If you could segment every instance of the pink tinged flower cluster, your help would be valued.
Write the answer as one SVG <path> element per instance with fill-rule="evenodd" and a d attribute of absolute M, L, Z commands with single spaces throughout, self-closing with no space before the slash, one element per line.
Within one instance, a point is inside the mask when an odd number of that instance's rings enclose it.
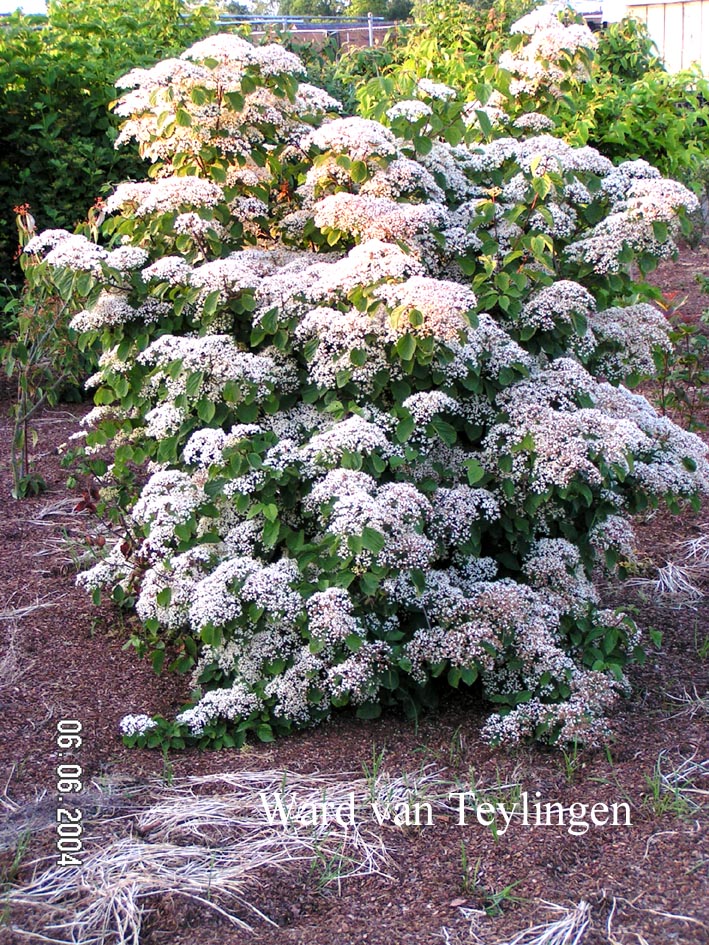
<path fill-rule="evenodd" d="M 339 192 L 321 199 L 313 206 L 313 217 L 316 225 L 322 229 L 339 231 L 349 235 L 361 242 L 374 239 L 392 243 L 399 241 L 415 247 L 434 229 L 443 228 L 450 218 L 446 208 L 439 204 L 422 204 L 400 203 L 386 197 L 376 197 L 369 194 L 354 194 Z"/>
<path fill-rule="evenodd" d="M 420 276 L 414 276 L 402 283 L 382 285 L 376 293 L 394 312 L 391 319 L 395 332 L 402 334 L 408 332 L 422 336 L 431 336 L 437 340 L 445 341 L 459 338 L 472 326 L 468 315 L 474 310 L 477 300 L 472 291 L 459 283 Z M 414 323 L 411 318 L 413 311 L 422 316 L 421 324 Z"/>

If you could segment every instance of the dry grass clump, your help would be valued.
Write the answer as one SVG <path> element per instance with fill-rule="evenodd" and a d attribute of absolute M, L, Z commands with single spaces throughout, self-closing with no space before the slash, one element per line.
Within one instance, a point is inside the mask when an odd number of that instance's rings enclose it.
<path fill-rule="evenodd" d="M 324 882 L 386 871 L 389 859 L 383 839 L 370 825 L 372 785 L 365 779 L 347 780 L 273 772 L 244 772 L 187 778 L 167 785 L 163 782 L 148 783 L 138 795 L 135 786 L 111 788 L 111 802 L 91 820 L 92 836 L 86 843 L 81 865 L 62 867 L 46 859 L 33 863 L 34 875 L 23 885 L 9 890 L 5 904 L 10 913 L 21 906 L 33 919 L 30 927 L 13 926 L 16 933 L 43 941 L 104 945 L 118 941 L 127 945 L 138 945 L 147 911 L 166 894 L 197 903 L 245 931 L 251 928 L 249 920 L 271 921 L 254 903 L 254 893 L 273 870 L 290 871 L 319 870 Z M 344 815 L 341 823 L 331 815 L 315 824 L 311 813 L 326 804 L 356 812 L 351 824 Z M 273 797 L 280 794 L 288 817 L 267 817 L 262 794 L 268 798 L 273 811 Z M 122 794 L 129 812 L 117 816 Z M 414 777 L 411 785 L 420 795 L 422 788 Z"/>
<path fill-rule="evenodd" d="M 703 533 L 697 537 L 678 543 L 676 557 L 662 566 L 656 567 L 655 578 L 633 578 L 627 582 L 629 586 L 633 586 L 650 593 L 654 598 L 670 598 L 677 604 L 696 605 L 706 594 L 706 587 L 709 576 L 709 533 Z"/>
<path fill-rule="evenodd" d="M 486 911 L 467 908 L 460 908 L 461 914 L 471 923 L 466 937 L 459 931 L 444 927 L 440 931 L 439 936 L 445 945 L 505 945 L 582 945 L 591 926 L 591 906 L 583 900 L 576 905 L 567 908 L 541 899 L 538 904 L 556 914 L 556 918 L 526 928 L 515 934 L 510 938 L 491 938 L 488 931 L 483 931 L 481 924 L 487 917 Z"/>
<path fill-rule="evenodd" d="M 542 923 L 521 931 L 502 945 L 581 945 L 590 926 L 591 920 L 591 909 L 588 903 L 582 900 L 572 908 L 567 908 L 551 903 L 543 903 L 545 907 L 555 911 L 559 917 L 546 923 Z"/>

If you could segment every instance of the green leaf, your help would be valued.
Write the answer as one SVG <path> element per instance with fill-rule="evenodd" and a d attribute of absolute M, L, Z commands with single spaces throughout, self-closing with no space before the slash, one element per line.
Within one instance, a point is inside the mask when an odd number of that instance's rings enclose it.
<path fill-rule="evenodd" d="M 380 717 L 382 710 L 380 704 L 369 702 L 359 706 L 356 712 L 356 717 L 365 720 L 372 720 Z"/>
<path fill-rule="evenodd" d="M 475 112 L 482 131 L 485 137 L 490 137 L 493 130 L 493 125 L 487 113 L 481 109 L 476 109 Z"/>
<path fill-rule="evenodd" d="M 360 578 L 360 584 L 362 591 L 365 596 L 372 597 L 376 594 L 379 588 L 379 581 L 377 577 L 370 573 L 365 573 Z"/>
<path fill-rule="evenodd" d="M 362 183 L 368 178 L 368 169 L 366 163 L 360 160 L 357 160 L 352 163 L 350 169 L 350 175 L 354 183 Z"/>
<path fill-rule="evenodd" d="M 276 520 L 274 521 L 266 521 L 264 525 L 262 536 L 262 543 L 266 548 L 270 548 L 274 546 L 278 539 L 280 531 L 280 523 Z"/>
<path fill-rule="evenodd" d="M 425 156 L 431 152 L 433 145 L 431 138 L 424 136 L 415 136 L 413 142 L 414 146 L 417 153 Z"/>
<path fill-rule="evenodd" d="M 383 550 L 386 544 L 386 538 L 378 531 L 369 526 L 365 526 L 362 533 L 362 542 L 365 549 L 377 555 Z"/>
<path fill-rule="evenodd" d="M 667 241 L 669 233 L 667 223 L 655 219 L 652 223 L 653 234 L 658 242 L 663 243 Z"/>
<path fill-rule="evenodd" d="M 468 482 L 471 486 L 474 485 L 482 479 L 485 475 L 485 471 L 478 461 L 475 459 L 471 459 L 466 461 L 465 465 L 467 470 L 467 474 Z"/>
<path fill-rule="evenodd" d="M 202 642 L 209 646 L 217 646 L 221 644 L 222 640 L 222 633 L 220 628 L 216 628 L 209 623 L 201 628 L 200 633 L 200 638 Z"/>
<path fill-rule="evenodd" d="M 197 412 L 200 419 L 206 423 L 210 423 L 214 418 L 216 411 L 216 406 L 214 402 L 206 399 L 199 400 L 197 407 Z"/>
<path fill-rule="evenodd" d="M 151 662 L 153 670 L 156 675 L 160 674 L 163 668 L 165 657 L 165 650 L 161 648 L 153 651 L 151 658 Z"/>
<path fill-rule="evenodd" d="M 411 334 L 405 334 L 395 343 L 395 349 L 398 355 L 404 360 L 410 360 L 414 357 L 417 342 L 416 337 Z"/>
<path fill-rule="evenodd" d="M 186 395 L 191 398 L 195 397 L 199 391 L 204 381 L 204 374 L 201 370 L 196 372 L 192 372 L 188 377 L 185 386 Z"/>
<path fill-rule="evenodd" d="M 453 445 L 457 440 L 457 430 L 450 424 L 438 417 L 434 417 L 431 423 L 431 425 L 442 441 L 449 445 Z"/>
<path fill-rule="evenodd" d="M 396 429 L 396 439 L 401 443 L 405 442 L 415 430 L 415 422 L 413 417 L 406 417 L 399 422 Z"/>
<path fill-rule="evenodd" d="M 244 96 L 239 92 L 232 91 L 225 93 L 224 98 L 231 109 L 238 112 L 242 110 L 244 105 Z"/>

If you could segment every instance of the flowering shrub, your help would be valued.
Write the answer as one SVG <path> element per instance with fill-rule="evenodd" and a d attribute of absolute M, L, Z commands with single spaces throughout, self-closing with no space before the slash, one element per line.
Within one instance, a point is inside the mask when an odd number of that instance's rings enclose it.
<path fill-rule="evenodd" d="M 421 81 L 409 102 L 389 104 L 389 127 L 372 120 L 337 117 L 337 102 L 299 80 L 300 61 L 279 46 L 254 47 L 234 36 L 215 36 L 148 70 L 135 70 L 121 81 L 122 141 L 134 140 L 155 165 L 150 181 L 122 183 L 107 201 L 102 243 L 54 229 L 28 242 L 34 276 L 85 300 L 73 321 L 85 344 L 100 343 L 102 351 L 86 445 L 109 498 L 124 508 L 122 537 L 79 583 L 134 605 L 159 655 L 170 642 L 195 679 L 195 700 L 171 721 L 132 713 L 123 729 L 130 743 L 240 745 L 251 730 L 261 739 L 327 718 L 333 709 L 353 704 L 364 719 L 397 702 L 411 713 L 432 700 L 439 684 L 475 686 L 498 708 L 484 728 L 490 741 L 595 739 L 625 680 L 623 667 L 639 654 L 639 633 L 628 616 L 602 608 L 590 577 L 595 564 L 622 568 L 633 548 L 631 515 L 661 500 L 694 502 L 709 485 L 705 446 L 625 387 L 650 371 L 654 351 L 667 346 L 667 324 L 629 273 L 671 254 L 682 217 L 697 204 L 693 194 L 638 160 L 617 167 L 592 148 L 574 148 L 524 122 L 510 128 L 512 135 L 480 144 L 486 112 L 441 83 Z"/>

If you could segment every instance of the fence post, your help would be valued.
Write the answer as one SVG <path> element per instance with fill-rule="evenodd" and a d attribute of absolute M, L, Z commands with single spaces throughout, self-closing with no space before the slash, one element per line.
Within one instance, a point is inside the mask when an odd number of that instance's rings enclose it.
<path fill-rule="evenodd" d="M 373 17 L 371 12 L 368 12 L 367 16 L 368 22 L 368 32 L 369 46 L 373 48 L 374 44 Z"/>

